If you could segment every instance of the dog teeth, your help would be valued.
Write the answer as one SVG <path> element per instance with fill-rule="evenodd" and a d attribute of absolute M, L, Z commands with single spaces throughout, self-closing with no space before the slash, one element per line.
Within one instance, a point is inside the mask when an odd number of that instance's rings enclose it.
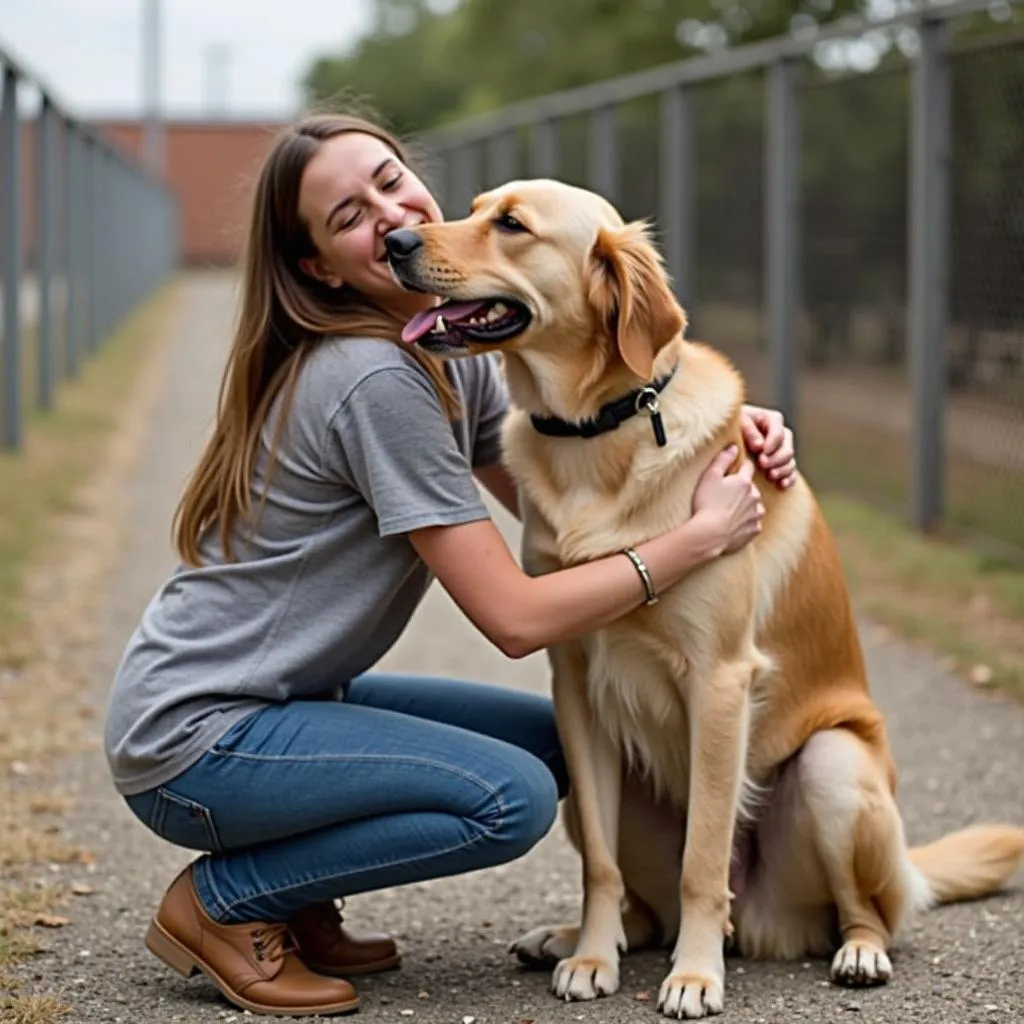
<path fill-rule="evenodd" d="M 435 322 L 434 333 L 443 334 L 448 333 L 448 327 L 442 315 L 439 314 Z"/>
<path fill-rule="evenodd" d="M 498 302 L 489 308 L 485 314 L 472 316 L 466 321 L 470 326 L 484 327 L 497 321 L 503 318 L 509 311 L 508 307 L 502 302 Z M 444 324 L 443 318 L 439 316 L 437 325 L 434 330 L 442 334 L 447 328 Z"/>

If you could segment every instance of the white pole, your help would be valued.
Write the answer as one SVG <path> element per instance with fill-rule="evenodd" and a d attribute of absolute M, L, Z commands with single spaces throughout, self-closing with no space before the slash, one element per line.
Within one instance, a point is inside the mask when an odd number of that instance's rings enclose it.
<path fill-rule="evenodd" d="M 229 101 L 229 88 L 228 71 L 231 55 L 230 47 L 221 43 L 207 45 L 205 53 L 205 76 L 204 83 L 205 105 L 207 115 L 211 117 L 227 117 Z"/>
<path fill-rule="evenodd" d="M 161 53 L 162 49 L 160 0 L 143 0 L 142 33 L 142 75 L 144 128 L 143 141 L 143 161 L 156 174 L 163 178 L 165 167 L 164 129 L 161 119 Z"/>

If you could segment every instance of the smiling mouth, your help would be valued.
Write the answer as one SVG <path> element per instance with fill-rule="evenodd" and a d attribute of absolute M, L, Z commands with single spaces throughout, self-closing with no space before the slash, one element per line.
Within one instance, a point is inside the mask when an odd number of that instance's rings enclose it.
<path fill-rule="evenodd" d="M 475 300 L 449 300 L 430 310 L 416 314 L 403 329 L 402 340 L 407 343 L 420 345 L 429 351 L 440 352 L 466 349 L 467 342 L 496 343 L 508 340 L 522 333 L 530 325 L 531 313 L 522 303 L 506 298 Z"/>

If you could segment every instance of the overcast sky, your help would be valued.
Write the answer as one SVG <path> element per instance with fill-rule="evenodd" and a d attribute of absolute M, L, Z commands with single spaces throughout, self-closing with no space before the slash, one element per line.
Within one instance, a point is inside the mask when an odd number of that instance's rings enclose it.
<path fill-rule="evenodd" d="M 207 114 L 210 103 L 226 103 L 227 113 L 234 116 L 288 115 L 294 112 L 299 96 L 297 82 L 311 59 L 321 52 L 336 52 L 349 45 L 368 28 L 370 0 L 161 0 L 163 31 L 162 91 L 165 110 L 172 115 Z M 86 115 L 138 113 L 142 102 L 141 15 L 145 0 L 0 0 L 0 49 L 6 47 L 48 82 L 73 112 Z M 208 54 L 220 46 L 226 48 L 227 60 L 219 77 L 208 77 Z"/>

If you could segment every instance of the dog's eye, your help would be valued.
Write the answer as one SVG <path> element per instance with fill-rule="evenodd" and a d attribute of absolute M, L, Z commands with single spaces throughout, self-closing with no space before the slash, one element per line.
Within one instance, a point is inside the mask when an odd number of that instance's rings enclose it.
<path fill-rule="evenodd" d="M 501 230 L 512 233 L 521 233 L 527 230 L 525 226 L 510 213 L 504 213 L 495 219 L 494 224 Z"/>

